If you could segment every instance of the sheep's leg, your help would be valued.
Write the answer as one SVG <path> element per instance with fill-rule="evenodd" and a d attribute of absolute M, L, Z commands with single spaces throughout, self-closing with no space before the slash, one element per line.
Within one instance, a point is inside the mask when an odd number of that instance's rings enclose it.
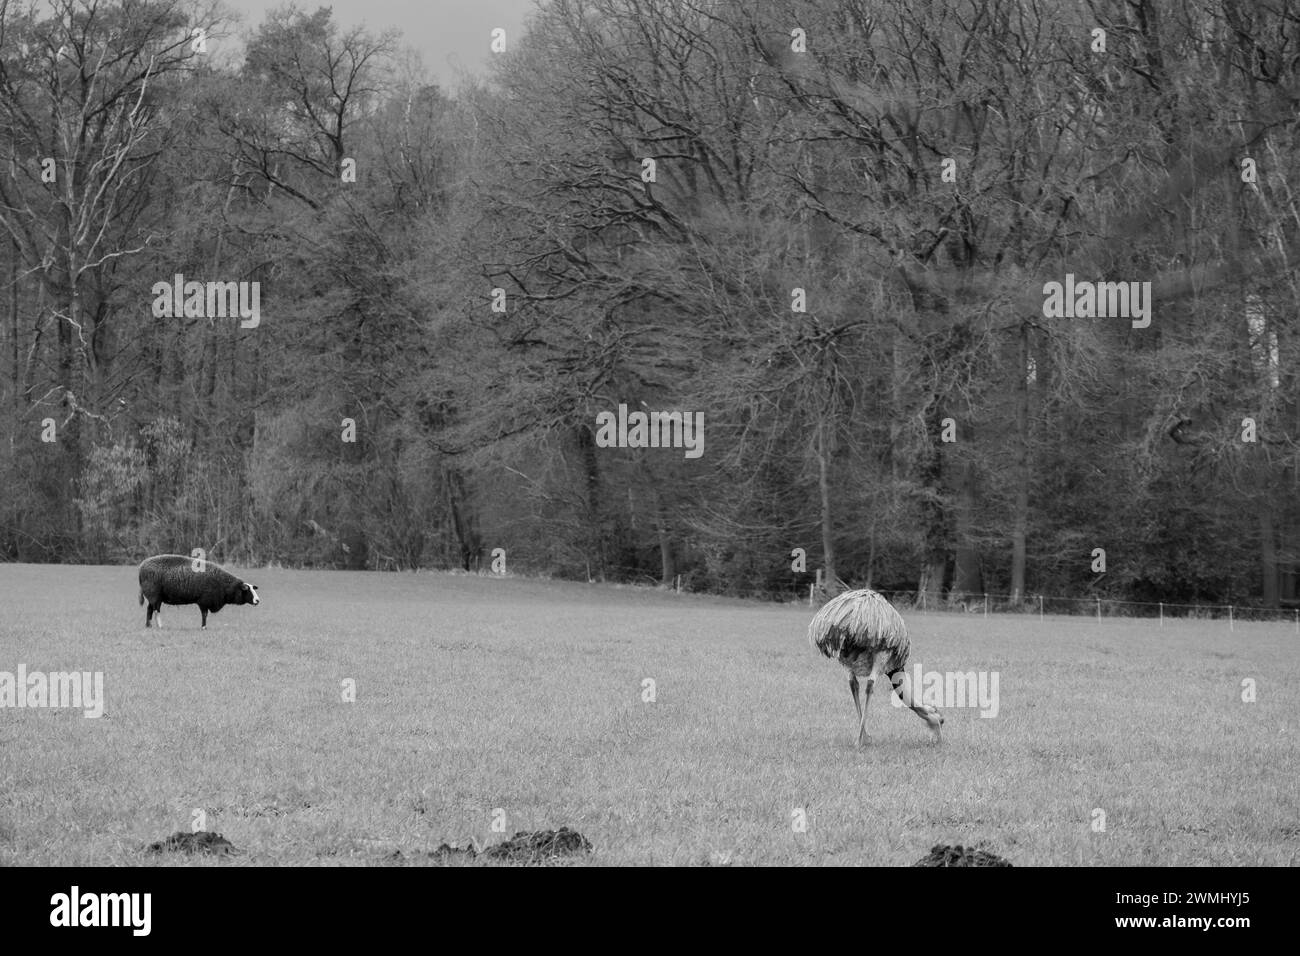
<path fill-rule="evenodd" d="M 208 613 L 208 609 L 204 607 L 200 607 L 202 621 L 201 625 L 201 629 L 206 629 L 206 625 Z"/>

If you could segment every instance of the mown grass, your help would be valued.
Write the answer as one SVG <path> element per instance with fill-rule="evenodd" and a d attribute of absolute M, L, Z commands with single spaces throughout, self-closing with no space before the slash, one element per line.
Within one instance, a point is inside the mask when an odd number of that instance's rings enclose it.
<path fill-rule="evenodd" d="M 57 710 L 0 710 L 0 865 L 378 864 L 400 849 L 407 863 L 444 841 L 492 843 L 518 831 L 572 826 L 593 841 L 592 864 L 912 864 L 936 843 L 980 844 L 1020 865 L 1290 865 L 1299 861 L 1300 636 L 1288 625 L 1126 621 L 908 613 L 914 656 L 928 670 L 997 670 L 1000 675 L 1000 714 L 984 720 L 973 710 L 947 710 L 942 747 L 931 747 L 923 724 L 877 691 L 871 710 L 872 747 L 856 752 L 854 714 L 843 669 L 817 655 L 803 640 L 809 609 L 632 589 L 445 574 L 365 574 L 238 569 L 262 588 L 262 606 L 226 608 L 200 632 L 197 608 L 164 608 L 165 630 L 145 630 L 132 567 L 0 566 L 0 669 L 104 671 L 107 702 L 103 719 Z M 199 809 L 243 854 L 231 860 L 144 855 L 141 847 L 189 825 Z M 1257 681 L 1257 702 L 1241 702 L 1244 678 Z M 356 680 L 357 702 L 342 702 L 341 681 Z M 806 833 L 791 826 L 796 807 L 807 815 Z M 645 679 L 655 681 L 656 702 L 642 701 Z M 505 835 L 491 829 L 496 809 L 504 811 Z M 1096 809 L 1105 812 L 1105 832 L 1092 830 Z"/>

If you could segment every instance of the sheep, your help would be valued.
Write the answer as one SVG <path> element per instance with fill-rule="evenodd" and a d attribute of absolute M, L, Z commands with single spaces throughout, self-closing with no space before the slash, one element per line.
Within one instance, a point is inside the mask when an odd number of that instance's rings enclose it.
<path fill-rule="evenodd" d="M 147 558 L 139 567 L 140 605 L 147 604 L 146 629 L 154 616 L 158 614 L 158 626 L 161 627 L 160 609 L 162 604 L 177 605 L 198 604 L 202 617 L 201 629 L 205 629 L 208 613 L 218 613 L 225 605 L 260 604 L 256 586 L 243 581 L 214 563 L 175 554 L 164 554 Z M 195 570 L 196 563 L 203 570 Z"/>

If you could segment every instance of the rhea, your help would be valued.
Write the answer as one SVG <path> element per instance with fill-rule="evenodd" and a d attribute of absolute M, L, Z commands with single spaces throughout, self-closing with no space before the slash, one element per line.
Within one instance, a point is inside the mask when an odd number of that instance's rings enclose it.
<path fill-rule="evenodd" d="M 858 715 L 857 747 L 861 748 L 870 743 L 866 728 L 867 710 L 876 680 L 882 674 L 886 676 L 906 706 L 926 723 L 936 744 L 940 742 L 940 729 L 945 719 L 935 706 L 916 702 L 905 672 L 909 654 L 909 643 L 905 624 L 895 608 L 882 595 L 868 589 L 844 592 L 825 604 L 814 617 L 808 628 L 808 639 L 825 657 L 836 660 L 849 671 L 849 685 Z M 859 702 L 859 677 L 865 678 L 865 693 Z"/>

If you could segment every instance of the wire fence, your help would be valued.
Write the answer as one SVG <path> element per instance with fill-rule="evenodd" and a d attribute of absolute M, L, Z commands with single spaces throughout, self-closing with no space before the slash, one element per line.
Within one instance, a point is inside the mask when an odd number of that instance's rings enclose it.
<path fill-rule="evenodd" d="M 990 592 L 945 595 L 936 600 L 915 589 L 903 590 L 875 589 L 900 610 L 948 613 L 1037 615 L 1041 621 L 1048 615 L 1073 617 L 1100 621 L 1104 619 L 1151 619 L 1163 626 L 1164 620 L 1222 620 L 1230 630 L 1239 622 L 1289 623 L 1300 635 L 1300 599 L 1281 607 L 1262 607 L 1254 605 L 1133 601 L 1102 596 L 1074 597 L 1025 594 L 1017 602 L 1011 594 Z M 678 593 L 694 591 L 687 576 L 678 574 L 670 584 L 664 584 L 658 575 L 644 568 L 627 568 L 607 563 L 604 570 L 627 573 L 625 584 L 657 587 Z M 806 603 L 816 607 L 821 583 L 809 583 Z M 488 573 L 486 565 L 470 573 Z M 837 579 L 837 583 L 845 588 L 851 587 Z"/>
<path fill-rule="evenodd" d="M 960 613 L 1037 615 L 1042 621 L 1047 615 L 1089 618 L 1099 621 L 1109 618 L 1152 619 L 1163 625 L 1165 620 L 1221 620 L 1231 629 L 1241 622 L 1268 622 L 1290 624 L 1300 635 L 1300 607 L 1262 607 L 1249 605 L 1130 601 L 1097 596 L 1071 597 L 1026 594 L 1017 603 L 1010 594 L 987 593 L 945 597 L 936 601 L 914 590 L 879 592 L 901 610 Z M 812 603 L 816 600 L 814 586 L 809 593 Z"/>

